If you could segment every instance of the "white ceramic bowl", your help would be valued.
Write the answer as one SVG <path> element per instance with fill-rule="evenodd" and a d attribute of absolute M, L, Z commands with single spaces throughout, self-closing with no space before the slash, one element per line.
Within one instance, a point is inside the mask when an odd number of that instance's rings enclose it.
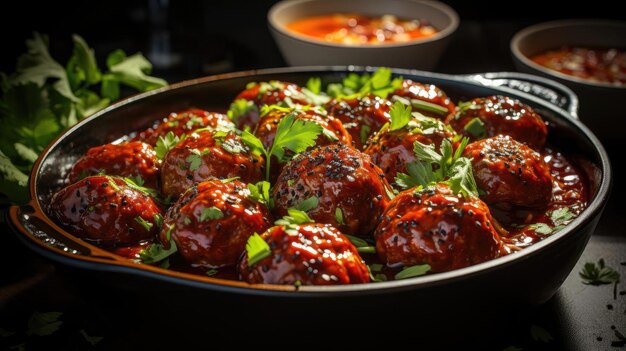
<path fill-rule="evenodd" d="M 436 1 L 400 0 L 286 0 L 275 4 L 268 13 L 268 21 L 271 32 L 287 63 L 293 66 L 328 65 L 342 65 L 385 66 L 432 70 L 443 53 L 452 35 L 457 29 L 459 22 L 458 14 L 447 5 Z M 288 30 L 287 25 L 293 21 L 307 17 L 333 13 L 356 13 L 373 16 L 389 14 L 408 19 L 424 19 L 440 31 L 431 37 L 401 43 L 348 45 L 317 40 Z"/>
<path fill-rule="evenodd" d="M 550 78 L 570 87 L 578 96 L 580 101 L 580 118 L 586 124 L 597 134 L 602 137 L 615 138 L 624 138 L 624 127 L 626 127 L 626 119 L 621 114 L 623 102 L 626 98 L 626 87 L 612 84 L 586 80 L 558 72 L 542 66 L 532 61 L 529 57 L 542 53 L 548 50 L 564 47 L 617 48 L 623 50 L 626 46 L 626 22 L 602 20 L 563 20 L 537 24 L 526 28 L 517 33 L 511 40 L 510 49 L 517 68 L 521 71 Z"/>

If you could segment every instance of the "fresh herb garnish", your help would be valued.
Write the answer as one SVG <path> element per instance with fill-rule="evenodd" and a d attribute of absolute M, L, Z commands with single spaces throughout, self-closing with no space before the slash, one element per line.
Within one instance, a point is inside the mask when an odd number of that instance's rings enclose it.
<path fill-rule="evenodd" d="M 486 131 L 484 127 L 484 123 L 480 118 L 476 117 L 471 120 L 464 126 L 464 130 L 468 133 L 476 138 L 481 139 L 486 137 L 487 135 Z"/>
<path fill-rule="evenodd" d="M 249 198 L 250 198 L 256 201 L 264 204 L 270 208 L 273 208 L 273 199 L 270 193 L 271 184 L 266 181 L 262 181 L 255 184 L 248 184 L 247 187 L 250 192 Z"/>
<path fill-rule="evenodd" d="M 371 132 L 371 127 L 368 125 L 362 125 L 359 132 L 359 136 L 362 144 L 364 144 L 366 143 Z"/>
<path fill-rule="evenodd" d="M 346 224 L 344 220 L 343 210 L 339 207 L 338 206 L 335 210 L 335 216 L 336 222 L 340 225 L 344 225 Z"/>
<path fill-rule="evenodd" d="M 386 99 L 388 95 L 402 86 L 403 79 L 399 77 L 392 79 L 392 71 L 388 68 L 380 68 L 371 74 L 367 73 L 360 75 L 351 72 L 341 83 L 329 84 L 327 87 L 327 94 L 335 98 L 348 98 L 364 96 L 369 94 L 373 94 Z"/>
<path fill-rule="evenodd" d="M 197 149 L 190 149 L 191 155 L 187 156 L 185 160 L 189 165 L 189 169 L 190 171 L 194 171 L 198 169 L 201 165 L 202 157 L 210 152 L 208 149 L 203 149 L 205 150 L 201 151 Z"/>
<path fill-rule="evenodd" d="M 252 112 L 259 112 L 258 108 L 253 101 L 248 100 L 244 99 L 238 99 L 231 103 L 228 112 L 227 110 L 227 115 L 232 121 L 237 122 L 238 119 Z"/>
<path fill-rule="evenodd" d="M 136 222 L 142 226 L 146 231 L 150 232 L 152 228 L 155 225 L 152 223 L 147 221 L 141 217 L 139 216 L 138 216 L 134 218 L 135 222 Z"/>
<path fill-rule="evenodd" d="M 390 131 L 394 131 L 402 128 L 406 126 L 409 122 L 411 118 L 411 106 L 405 105 L 400 102 L 395 102 L 393 106 L 391 107 L 390 112 Z"/>
<path fill-rule="evenodd" d="M 207 220 L 213 220 L 222 219 L 224 216 L 223 212 L 218 208 L 214 206 L 210 206 L 212 207 L 204 208 L 201 212 L 201 214 L 199 218 L 199 222 L 203 222 Z"/>
<path fill-rule="evenodd" d="M 205 274 L 210 277 L 216 275 L 219 271 L 216 269 L 211 269 L 207 271 L 206 270 Z"/>
<path fill-rule="evenodd" d="M 545 223 L 536 223 L 529 226 L 527 228 L 533 230 L 537 233 L 547 235 L 552 234 L 559 231 L 565 227 L 574 217 L 574 215 L 569 208 L 566 206 L 547 213 L 550 217 L 553 224 L 553 227 Z"/>
<path fill-rule="evenodd" d="M 466 112 L 469 110 L 477 110 L 483 107 L 482 106 L 482 105 L 474 103 L 475 102 L 469 101 L 465 102 L 461 101 L 457 104 L 457 106 L 454 118 L 457 120 Z"/>
<path fill-rule="evenodd" d="M 369 246 L 369 243 L 363 239 L 355 236 L 344 234 L 350 241 L 354 246 L 358 248 L 361 247 L 365 247 Z"/>
<path fill-rule="evenodd" d="M 298 204 L 294 207 L 295 209 L 300 211 L 307 212 L 317 207 L 319 203 L 319 199 L 315 196 L 311 196 Z"/>
<path fill-rule="evenodd" d="M 171 131 L 164 136 L 159 136 L 155 146 L 155 150 L 157 158 L 162 160 L 169 151 L 170 150 L 181 141 L 184 139 L 184 134 L 181 138 L 177 136 Z"/>
<path fill-rule="evenodd" d="M 155 224 L 156 224 L 158 229 L 160 230 L 162 227 L 164 218 L 163 217 L 160 213 L 156 213 L 158 214 L 155 214 L 153 218 L 154 218 Z"/>
<path fill-rule="evenodd" d="M 321 82 L 321 78 L 319 77 L 310 77 L 306 84 L 306 88 L 315 94 L 320 94 L 322 85 Z"/>
<path fill-rule="evenodd" d="M 248 240 L 246 244 L 246 250 L 248 257 L 248 267 L 252 267 L 257 263 L 267 257 L 271 255 L 271 250 L 269 246 L 265 240 L 255 232 Z"/>
<path fill-rule="evenodd" d="M 275 221 L 275 224 L 284 226 L 297 225 L 307 223 L 313 223 L 314 221 L 310 218 L 306 212 L 292 208 L 288 209 L 288 215 L 284 216 L 280 219 Z"/>
<path fill-rule="evenodd" d="M 61 312 L 46 312 L 42 313 L 38 312 L 34 312 L 30 318 L 28 322 L 28 328 L 26 333 L 28 336 L 32 335 L 41 336 L 45 336 L 50 335 L 56 332 L 60 328 L 63 323 L 60 319 L 63 313 Z"/>
<path fill-rule="evenodd" d="M 159 195 L 157 190 L 153 188 L 150 188 L 139 185 L 135 182 L 134 178 L 122 177 L 121 178 L 115 177 L 111 177 L 113 178 L 122 179 L 127 186 L 135 190 L 137 190 L 151 196 L 156 199 L 159 199 Z"/>
<path fill-rule="evenodd" d="M 376 250 L 375 246 L 363 246 L 361 247 L 357 247 L 357 251 L 360 253 L 376 254 Z"/>
<path fill-rule="evenodd" d="M 448 109 L 444 107 L 437 104 L 422 100 L 418 99 L 410 99 L 410 105 L 417 110 L 419 110 L 431 112 L 441 116 L 448 114 Z"/>
<path fill-rule="evenodd" d="M 94 346 L 104 339 L 104 337 L 96 336 L 92 336 L 88 334 L 87 333 L 84 328 L 78 331 L 83 337 L 90 345 Z"/>
<path fill-rule="evenodd" d="M 148 264 L 158 263 L 166 259 L 177 251 L 177 247 L 175 242 L 170 237 L 169 242 L 170 246 L 167 250 L 161 243 L 153 243 L 143 250 L 139 251 L 139 256 L 143 263 Z M 171 233 L 172 227 L 167 231 Z"/>
<path fill-rule="evenodd" d="M 431 266 L 427 264 L 422 264 L 424 265 L 416 265 L 404 268 L 404 269 L 396 274 L 395 277 L 396 280 L 405 279 L 413 277 L 421 276 L 427 273 L 431 268 Z"/>
<path fill-rule="evenodd" d="M 322 127 L 313 122 L 295 118 L 297 112 L 293 111 L 281 119 L 277 127 L 275 137 L 272 145 L 270 149 L 266 150 L 261 141 L 252 134 L 244 131 L 242 134 L 242 139 L 253 151 L 264 155 L 266 159 L 266 180 L 269 180 L 270 170 L 270 163 L 271 156 L 275 156 L 280 163 L 284 162 L 289 158 L 285 156 L 285 150 L 290 150 L 296 154 L 304 151 L 309 147 L 314 146 L 318 136 L 322 131 Z"/>
<path fill-rule="evenodd" d="M 587 262 L 584 266 L 583 270 L 579 274 L 582 279 L 584 284 L 589 285 L 598 285 L 609 284 L 617 282 L 620 280 L 620 274 L 612 268 L 605 265 L 604 259 L 600 259 L 597 264 L 591 262 Z"/>

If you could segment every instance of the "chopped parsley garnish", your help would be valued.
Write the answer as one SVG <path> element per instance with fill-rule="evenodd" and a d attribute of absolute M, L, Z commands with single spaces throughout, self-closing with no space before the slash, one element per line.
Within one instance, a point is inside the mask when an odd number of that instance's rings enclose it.
<path fill-rule="evenodd" d="M 157 158 L 162 160 L 171 149 L 181 141 L 184 139 L 184 135 L 180 137 L 176 136 L 173 132 L 169 131 L 165 136 L 159 136 L 155 146 L 155 150 Z"/>
<path fill-rule="evenodd" d="M 155 214 L 153 218 L 154 218 L 155 224 L 156 224 L 158 229 L 160 230 L 162 227 L 164 218 L 163 217 L 160 213 L 156 213 L 158 214 Z"/>
<path fill-rule="evenodd" d="M 446 183 L 454 193 L 461 193 L 465 196 L 478 196 L 478 191 L 474 177 L 472 172 L 471 161 L 467 158 L 461 156 L 469 140 L 468 138 L 463 138 L 460 144 L 454 152 L 450 140 L 444 139 L 440 147 L 439 154 L 435 149 L 435 145 L 426 145 L 416 141 L 414 144 L 414 150 L 417 160 L 406 165 L 408 173 L 398 173 L 396 177 L 396 183 L 403 188 L 418 187 L 426 187 L 435 183 Z"/>
<path fill-rule="evenodd" d="M 269 246 L 265 240 L 255 232 L 248 240 L 246 244 L 246 250 L 248 257 L 248 267 L 252 267 L 257 263 L 267 257 L 271 255 L 271 250 Z"/>
<path fill-rule="evenodd" d="M 186 123 L 185 128 L 186 126 L 186 129 L 190 130 L 194 129 L 194 126 L 199 125 L 197 126 L 202 126 L 203 124 L 203 120 L 201 117 L 194 115 L 192 115 Z"/>
<path fill-rule="evenodd" d="M 139 223 L 146 231 L 150 232 L 152 228 L 155 225 L 152 223 L 147 221 L 141 217 L 139 216 L 138 216 L 134 218 L 135 222 Z"/>
<path fill-rule="evenodd" d="M 394 278 L 397 280 L 410 278 L 424 275 L 425 274 L 431 269 L 431 266 L 427 264 L 422 264 L 424 265 L 416 265 L 404 268 L 404 269 L 396 274 Z"/>
<path fill-rule="evenodd" d="M 270 208 L 274 207 L 273 206 L 273 199 L 270 193 L 271 184 L 266 181 L 262 181 L 255 184 L 248 184 L 247 187 L 250 192 L 249 198 L 250 198 L 256 201 L 264 204 Z"/>
<path fill-rule="evenodd" d="M 214 206 L 206 208 L 204 208 L 201 212 L 200 219 L 199 217 L 199 222 L 203 222 L 209 220 L 213 220 L 222 219 L 224 216 L 223 212 L 218 208 Z"/>
<path fill-rule="evenodd" d="M 369 243 L 365 240 L 361 238 L 355 236 L 344 234 L 346 238 L 348 238 L 353 245 L 358 248 L 361 247 L 365 247 L 369 246 Z"/>
<path fill-rule="evenodd" d="M 364 144 L 366 143 L 371 132 L 371 127 L 368 125 L 362 125 L 359 132 L 360 139 L 362 144 Z"/>
<path fill-rule="evenodd" d="M 615 283 L 620 280 L 620 274 L 612 268 L 605 265 L 604 259 L 600 259 L 596 265 L 592 262 L 587 262 L 584 266 L 583 270 L 579 274 L 582 279 L 584 284 L 589 285 L 599 285 Z"/>
<path fill-rule="evenodd" d="M 113 189 L 116 191 L 119 191 L 120 189 L 114 178 L 111 176 L 105 176 L 106 180 L 107 178 L 107 183 L 104 184 L 108 184 Z"/>
<path fill-rule="evenodd" d="M 306 88 L 315 94 L 319 94 L 321 91 L 322 84 L 321 83 L 321 78 L 317 77 L 310 77 L 306 84 Z"/>
<path fill-rule="evenodd" d="M 249 113 L 254 111 L 258 112 L 258 107 L 253 103 L 255 102 L 244 99 L 238 99 L 231 103 L 228 112 L 227 110 L 227 115 L 232 121 L 237 122 L 237 120 L 243 116 L 247 115 Z"/>
<path fill-rule="evenodd" d="M 219 271 L 216 269 L 211 269 L 207 271 L 206 270 L 205 274 L 210 277 L 216 275 Z"/>
<path fill-rule="evenodd" d="M 145 249 L 139 252 L 139 256 L 143 263 L 149 264 L 162 262 L 177 251 L 177 247 L 174 241 L 170 239 L 169 244 L 171 245 L 167 250 L 161 243 L 154 243 L 150 245 Z"/>
<path fill-rule="evenodd" d="M 157 190 L 152 188 L 145 187 L 140 185 L 135 182 L 135 178 L 121 177 L 123 178 L 118 178 L 123 180 L 127 186 L 135 190 L 137 190 L 151 196 L 156 199 L 159 199 L 159 195 Z"/>
<path fill-rule="evenodd" d="M 285 156 L 285 150 L 290 150 L 297 154 L 303 152 L 308 148 L 315 145 L 318 136 L 322 131 L 322 127 L 316 123 L 313 122 L 295 118 L 297 112 L 293 111 L 281 119 L 277 127 L 274 141 L 270 149 L 266 150 L 260 140 L 250 133 L 243 131 L 241 138 L 253 151 L 264 155 L 266 159 L 266 180 L 269 180 L 270 170 L 270 163 L 271 156 L 275 156 L 281 164 L 289 158 Z"/>
<path fill-rule="evenodd" d="M 486 131 L 484 127 L 484 123 L 480 118 L 476 117 L 471 120 L 464 126 L 464 130 L 476 138 L 481 139 L 486 137 L 487 135 Z"/>
<path fill-rule="evenodd" d="M 553 224 L 553 227 L 545 223 L 536 223 L 529 226 L 527 228 L 533 230 L 537 233 L 545 235 L 549 235 L 559 231 L 565 227 L 574 217 L 574 215 L 569 208 L 567 206 L 548 212 L 548 214 Z"/>
<path fill-rule="evenodd" d="M 361 75 L 351 72 L 341 83 L 329 84 L 327 87 L 327 94 L 335 98 L 349 98 L 363 96 L 373 94 L 386 99 L 388 95 L 402 86 L 402 77 L 392 78 L 392 70 L 388 68 L 380 68 L 371 74 L 367 73 Z"/>
<path fill-rule="evenodd" d="M 343 210 L 339 207 L 338 206 L 335 210 L 335 218 L 338 224 L 340 225 L 344 225 L 346 224 L 344 220 Z"/>
<path fill-rule="evenodd" d="M 184 160 L 189 164 L 189 169 L 190 171 L 194 171 L 198 169 L 201 165 L 202 157 L 210 152 L 207 148 L 202 151 L 197 150 L 199 149 L 190 149 L 191 155 L 187 156 L 188 157 Z"/>
<path fill-rule="evenodd" d="M 458 101 L 456 112 L 454 117 L 457 121 L 461 116 L 463 114 L 469 110 L 476 110 L 482 108 L 482 105 L 474 103 L 475 102 L 469 101 L 465 102 L 461 101 Z"/>
<path fill-rule="evenodd" d="M 406 105 L 398 101 L 393 104 L 390 110 L 390 130 L 393 131 L 400 129 L 406 126 L 409 122 L 411 118 L 411 106 Z"/>
<path fill-rule="evenodd" d="M 275 221 L 275 224 L 284 226 L 297 225 L 307 223 L 313 223 L 314 221 L 310 218 L 306 212 L 292 208 L 288 209 L 288 215 L 284 216 L 280 219 Z"/>
<path fill-rule="evenodd" d="M 307 212 L 317 207 L 319 203 L 319 199 L 315 196 L 311 196 L 298 204 L 294 207 L 295 209 L 300 211 Z"/>

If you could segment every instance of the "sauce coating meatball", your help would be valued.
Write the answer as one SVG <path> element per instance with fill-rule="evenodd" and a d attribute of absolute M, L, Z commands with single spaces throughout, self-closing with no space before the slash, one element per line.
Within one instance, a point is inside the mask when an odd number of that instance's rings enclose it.
<path fill-rule="evenodd" d="M 294 284 L 298 282 L 304 285 L 332 285 L 365 283 L 369 282 L 369 272 L 366 265 L 351 242 L 333 226 L 316 223 L 297 225 L 293 230 L 297 233 L 287 233 L 284 226 L 274 226 L 260 236 L 269 244 L 271 254 L 249 268 L 247 252 L 243 255 L 239 265 L 240 273 L 243 280 L 249 283 L 282 284 Z"/>
<path fill-rule="evenodd" d="M 295 104 L 306 106 L 311 104 L 308 98 L 302 93 L 302 88 L 296 84 L 278 81 L 268 81 L 270 82 L 251 83 L 241 92 L 237 96 L 234 101 L 241 100 L 250 101 L 254 105 L 249 105 L 241 115 L 232 116 L 238 129 L 243 130 L 247 125 L 252 131 L 257 126 L 260 117 L 259 112 L 262 106 L 277 104 L 286 107 Z"/>
<path fill-rule="evenodd" d="M 135 244 L 142 240 L 149 240 L 154 238 L 158 232 L 157 219 L 161 214 L 160 208 L 149 195 L 127 186 L 123 180 L 106 176 L 91 176 L 83 179 L 58 191 L 53 197 L 49 209 L 52 217 L 56 218 L 63 226 L 71 230 L 73 234 L 83 239 L 105 247 L 126 246 Z"/>
<path fill-rule="evenodd" d="M 458 105 L 456 114 L 448 116 L 446 123 L 450 124 L 457 132 L 469 137 L 472 141 L 495 136 L 501 134 L 510 136 L 520 142 L 525 143 L 534 149 L 539 150 L 544 146 L 547 136 L 547 127 L 541 116 L 534 111 L 531 107 L 513 98 L 502 96 L 491 96 L 484 98 L 476 98 L 467 103 Z"/>
<path fill-rule="evenodd" d="M 414 99 L 437 105 L 443 107 L 443 109 L 429 108 L 426 106 L 413 105 L 413 110 L 421 113 L 426 116 L 435 118 L 444 119 L 455 110 L 455 105 L 446 94 L 446 93 L 436 86 L 431 84 L 426 84 L 415 82 L 411 80 L 404 80 L 401 87 L 391 94 L 393 96 L 399 96 L 408 99 Z"/>
<path fill-rule="evenodd" d="M 500 237 L 494 228 L 491 215 L 486 204 L 476 197 L 465 198 L 461 195 L 456 195 L 446 185 L 440 184 L 434 187 L 421 190 L 410 189 L 402 192 L 392 200 L 375 232 L 376 246 L 380 259 L 390 267 L 429 264 L 432 272 L 443 272 L 465 267 L 496 258 L 506 253 Z"/>
<path fill-rule="evenodd" d="M 281 216 L 287 215 L 289 209 L 312 197 L 317 197 L 318 205 L 306 212 L 315 222 L 331 224 L 345 233 L 364 236 L 370 233 L 375 227 L 389 200 L 387 192 L 390 187 L 380 169 L 370 161 L 369 156 L 344 144 L 336 143 L 331 145 L 312 149 L 293 158 L 283 169 L 274 187 L 273 195 L 276 213 Z"/>
<path fill-rule="evenodd" d="M 479 188 L 485 192 L 480 198 L 488 204 L 498 204 L 506 207 L 517 206 L 536 208 L 542 208 L 547 206 L 551 200 L 553 183 L 550 169 L 541 155 L 527 146 L 507 136 L 500 135 L 495 137 L 481 140 L 469 144 L 464 151 L 464 155 L 472 160 L 473 173 Z"/>
<path fill-rule="evenodd" d="M 418 142 L 429 145 L 434 144 L 437 150 L 445 138 L 452 140 L 456 134 L 449 126 L 445 125 L 442 121 L 426 117 L 413 118 L 405 127 L 393 131 L 389 128 L 382 130 L 371 138 L 369 140 L 365 147 L 364 153 L 368 154 L 376 165 L 382 169 L 388 182 L 394 186 L 397 173 L 406 173 L 406 165 L 416 160 L 414 152 L 414 142 Z"/>
<path fill-rule="evenodd" d="M 107 144 L 90 148 L 73 166 L 68 176 L 70 183 L 74 183 L 86 176 L 95 175 L 101 173 L 126 177 L 135 177 L 140 176 L 144 181 L 146 186 L 156 188 L 158 181 L 158 172 L 161 162 L 157 159 L 155 151 L 152 146 L 142 142 L 128 142 L 120 144 Z"/>
<path fill-rule="evenodd" d="M 187 135 L 197 129 L 208 127 L 215 128 L 230 129 L 234 129 L 234 125 L 230 120 L 227 115 L 215 112 L 211 112 L 199 109 L 189 109 L 178 112 L 173 112 L 159 124 L 140 133 L 131 140 L 138 140 L 155 146 L 159 137 L 165 137 L 170 131 L 176 136 Z"/>
<path fill-rule="evenodd" d="M 236 264 L 245 248 L 248 239 L 254 232 L 261 233 L 268 229 L 271 225 L 271 219 L 267 207 L 253 200 L 249 199 L 250 193 L 245 184 L 236 180 L 225 183 L 219 180 L 210 180 L 188 190 L 167 212 L 160 235 L 160 239 L 164 246 L 169 247 L 168 234 L 176 244 L 179 252 L 186 262 L 195 266 L 215 268 Z"/>
<path fill-rule="evenodd" d="M 241 181 L 254 183 L 263 179 L 264 161 L 262 157 L 253 154 L 250 150 L 234 132 L 212 131 L 203 131 L 199 133 L 193 133 L 184 140 L 172 148 L 167 154 L 164 159 L 161 171 L 161 177 L 162 193 L 167 196 L 177 197 L 193 185 L 212 178 L 220 178 L 240 177 Z"/>
<path fill-rule="evenodd" d="M 392 104 L 389 100 L 381 98 L 375 95 L 370 95 L 362 97 L 349 99 L 331 100 L 325 106 L 328 113 L 342 122 L 347 130 L 352 136 L 353 144 L 357 149 L 362 150 L 364 145 L 369 137 L 380 129 L 383 125 L 389 121 L 390 116 L 389 112 Z"/>

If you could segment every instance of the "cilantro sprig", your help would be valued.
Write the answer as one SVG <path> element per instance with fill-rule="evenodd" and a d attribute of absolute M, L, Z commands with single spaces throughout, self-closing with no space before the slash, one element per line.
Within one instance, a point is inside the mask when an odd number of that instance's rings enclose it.
<path fill-rule="evenodd" d="M 247 187 L 250 192 L 249 198 L 261 203 L 265 204 L 269 209 L 273 208 L 273 199 L 270 193 L 271 185 L 268 181 L 262 181 L 255 184 L 248 184 Z"/>
<path fill-rule="evenodd" d="M 140 91 L 146 91 L 167 85 L 165 81 L 148 75 L 152 67 L 150 63 L 140 54 L 128 56 L 121 50 L 114 51 L 106 59 L 106 70 L 101 70 L 96 61 L 94 52 L 80 36 L 72 35 L 74 48 L 67 64 L 63 65 L 54 59 L 48 49 L 48 37 L 35 32 L 32 38 L 26 41 L 27 52 L 18 58 L 16 72 L 10 75 L 0 73 L 0 119 L 2 126 L 0 130 L 0 193 L 5 195 L 8 202 L 19 203 L 27 201 L 28 195 L 26 185 L 27 176 L 39 154 L 56 136 L 62 130 L 75 124 L 80 120 L 106 107 L 113 101 L 120 97 L 120 86 L 124 85 Z"/>
<path fill-rule="evenodd" d="M 157 158 L 162 160 L 171 149 L 180 142 L 185 139 L 185 133 L 181 136 L 176 136 L 173 132 L 169 131 L 165 136 L 159 136 L 155 146 L 155 150 Z"/>
<path fill-rule="evenodd" d="M 151 244 L 147 247 L 139 252 L 139 257 L 143 263 L 148 264 L 160 263 L 162 268 L 167 268 L 169 264 L 168 258 L 178 250 L 175 242 L 170 235 L 176 226 L 172 225 L 168 227 L 166 234 L 166 238 L 169 242 L 169 248 L 165 248 L 165 246 L 160 243 L 155 243 Z"/>
<path fill-rule="evenodd" d="M 265 156 L 266 162 L 266 180 L 269 180 L 270 170 L 271 156 L 276 157 L 278 161 L 282 163 L 289 159 L 285 154 L 285 150 L 289 150 L 297 154 L 303 152 L 308 148 L 315 145 L 317 138 L 322 131 L 322 127 L 313 122 L 300 119 L 296 119 L 296 112 L 294 111 L 282 118 L 278 124 L 274 140 L 272 145 L 269 150 L 266 150 L 261 141 L 255 136 L 247 131 L 243 131 L 241 137 L 244 142 L 252 151 Z"/>
<path fill-rule="evenodd" d="M 329 84 L 327 88 L 327 94 L 332 97 L 337 98 L 347 98 L 363 96 L 373 94 L 386 99 L 388 95 L 402 86 L 403 77 L 392 78 L 392 71 L 388 68 L 380 68 L 371 74 L 367 73 L 360 75 L 351 73 L 340 83 Z"/>
<path fill-rule="evenodd" d="M 573 220 L 575 216 L 571 211 L 569 207 L 565 206 L 566 207 L 559 208 L 553 211 L 547 212 L 553 225 L 551 226 L 545 223 L 538 223 L 532 224 L 527 228 L 533 230 L 537 233 L 545 235 L 549 235 L 559 231 L 564 228 L 567 224 Z"/>
<path fill-rule="evenodd" d="M 454 152 L 450 139 L 444 139 L 437 153 L 435 146 L 423 144 L 417 141 L 414 144 L 414 153 L 417 159 L 407 164 L 406 167 L 408 173 L 398 173 L 396 177 L 396 183 L 401 187 L 406 189 L 413 187 L 426 187 L 435 183 L 447 183 L 453 192 L 462 194 L 465 196 L 478 196 L 478 191 L 472 170 L 471 160 L 461 156 L 468 142 L 468 138 L 463 138 L 460 144 Z"/>
<path fill-rule="evenodd" d="M 411 119 L 411 106 L 404 104 L 400 102 L 395 102 L 393 106 L 391 107 L 390 112 L 390 125 L 389 127 L 392 132 L 396 130 L 401 129 L 407 125 Z"/>
<path fill-rule="evenodd" d="M 599 285 L 617 283 L 620 279 L 620 274 L 612 268 L 605 265 L 604 259 L 600 259 L 595 265 L 593 262 L 587 262 L 584 266 L 583 270 L 579 272 L 579 276 L 583 279 L 583 283 L 587 285 Z"/>

